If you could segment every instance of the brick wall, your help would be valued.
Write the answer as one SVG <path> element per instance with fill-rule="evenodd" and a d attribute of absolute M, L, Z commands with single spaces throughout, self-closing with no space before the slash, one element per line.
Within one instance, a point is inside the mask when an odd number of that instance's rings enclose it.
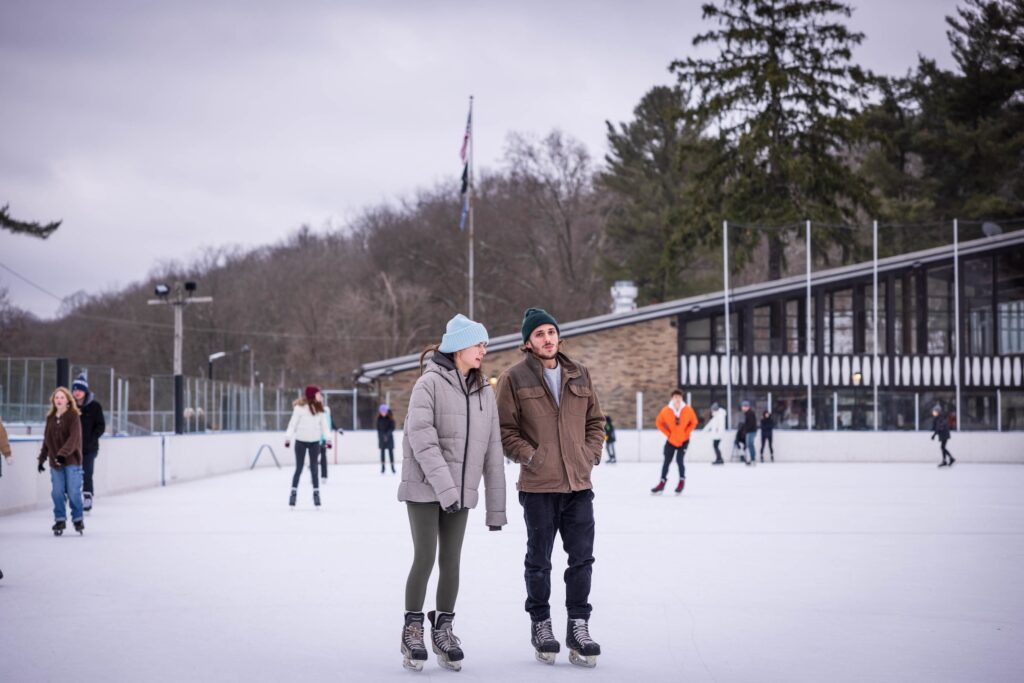
<path fill-rule="evenodd" d="M 617 428 L 635 428 L 636 391 L 644 391 L 644 428 L 653 428 L 657 411 L 667 402 L 671 391 L 678 384 L 677 365 L 677 332 L 671 323 L 675 318 L 669 317 L 566 338 L 563 350 L 568 356 L 581 362 L 589 369 L 604 412 L 612 416 Z M 403 424 L 411 390 L 419 374 L 418 369 L 395 374 L 381 380 L 381 396 L 390 391 L 390 404 L 399 425 Z M 483 368 L 488 377 L 495 377 L 523 357 L 518 349 L 487 353 Z"/>

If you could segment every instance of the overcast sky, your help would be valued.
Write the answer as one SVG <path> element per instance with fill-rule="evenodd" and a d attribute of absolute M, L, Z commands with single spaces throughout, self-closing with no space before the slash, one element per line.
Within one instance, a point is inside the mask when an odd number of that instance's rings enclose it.
<path fill-rule="evenodd" d="M 460 174 L 458 154 L 470 93 L 475 96 L 476 167 L 498 167 L 509 131 L 543 134 L 556 127 L 582 141 L 598 161 L 605 154 L 604 120 L 627 121 L 640 97 L 653 85 L 670 83 L 669 61 L 692 53 L 691 38 L 704 29 L 698 0 L 648 0 L 545 2 L 394 1 L 364 2 L 293 0 L 289 2 L 5 0 L 0 6 L 0 199 L 17 219 L 65 222 L 46 242 L 0 230 L 0 262 L 58 296 L 114 290 L 141 279 L 160 261 L 190 259 L 204 246 L 235 244 L 253 246 L 277 241 L 304 223 L 319 229 L 342 226 L 365 207 L 407 196 Z M 903 74 L 921 54 L 951 67 L 943 17 L 958 5 L 954 0 L 860 0 L 850 26 L 867 34 L 855 57 L 864 66 L 885 74 Z M 46 318 L 53 315 L 61 303 L 0 268 L 0 288 L 7 286 L 12 303 Z"/>

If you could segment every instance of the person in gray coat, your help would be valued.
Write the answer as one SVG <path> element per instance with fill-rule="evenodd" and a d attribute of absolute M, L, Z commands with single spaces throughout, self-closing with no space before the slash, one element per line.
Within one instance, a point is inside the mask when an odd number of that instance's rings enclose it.
<path fill-rule="evenodd" d="M 432 646 L 442 667 L 459 671 L 464 654 L 453 631 L 454 609 L 458 591 L 460 562 L 469 509 L 478 505 L 480 480 L 484 482 L 486 505 L 485 521 L 490 530 L 499 531 L 506 523 L 504 458 L 495 394 L 480 369 L 489 337 L 484 326 L 460 314 L 451 319 L 440 344 L 426 349 L 421 356 L 421 374 L 412 391 L 404 427 L 402 477 L 397 499 L 406 503 L 414 547 L 414 556 L 405 591 L 405 618 L 401 647 L 405 668 L 420 671 L 427 656 L 423 634 L 425 594 L 436 556 L 439 564 L 435 611 L 429 612 Z"/>

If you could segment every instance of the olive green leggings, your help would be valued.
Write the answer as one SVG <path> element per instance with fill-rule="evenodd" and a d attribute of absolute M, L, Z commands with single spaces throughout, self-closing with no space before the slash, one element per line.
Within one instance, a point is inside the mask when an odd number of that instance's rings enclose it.
<path fill-rule="evenodd" d="M 422 612 L 427 586 L 433 568 L 435 557 L 438 558 L 439 572 L 436 599 L 436 610 L 453 613 L 458 592 L 461 552 L 468 519 L 468 508 L 455 513 L 445 513 L 438 503 L 407 503 L 408 512 L 414 547 L 414 558 L 407 580 L 405 598 L 405 610 L 412 612 Z"/>

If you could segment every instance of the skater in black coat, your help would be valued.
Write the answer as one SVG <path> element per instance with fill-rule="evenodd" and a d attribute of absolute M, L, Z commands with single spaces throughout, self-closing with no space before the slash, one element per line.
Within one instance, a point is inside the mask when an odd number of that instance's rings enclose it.
<path fill-rule="evenodd" d="M 939 405 L 935 405 L 932 410 L 933 420 L 933 432 L 930 439 L 934 440 L 937 436 L 940 441 L 942 460 L 938 467 L 952 466 L 956 461 L 946 447 L 947 442 L 950 438 L 949 420 L 947 415 L 943 413 Z"/>
<path fill-rule="evenodd" d="M 89 511 L 93 508 L 94 489 L 93 478 L 95 461 L 98 456 L 100 437 L 105 433 L 105 421 L 102 406 L 95 398 L 95 394 L 90 391 L 85 374 L 81 373 L 71 385 L 71 393 L 79 409 L 82 432 L 83 486 L 83 511 Z"/>
<path fill-rule="evenodd" d="M 736 442 L 744 445 L 747 452 L 743 460 L 746 465 L 753 465 L 756 461 L 756 455 L 755 438 L 757 430 L 757 419 L 748 400 L 741 401 L 742 421 L 737 431 Z"/>
<path fill-rule="evenodd" d="M 767 444 L 771 454 L 770 458 L 772 463 L 774 460 L 773 431 L 775 424 L 772 414 L 766 409 L 760 422 L 760 440 L 761 462 L 764 462 L 765 446 Z"/>
<path fill-rule="evenodd" d="M 380 451 L 381 469 L 381 474 L 384 474 L 386 470 L 385 455 L 386 451 L 390 457 L 391 472 L 396 473 L 394 461 L 394 432 L 397 425 L 392 412 L 387 404 L 380 404 L 376 425 L 378 436 L 378 447 Z"/>

